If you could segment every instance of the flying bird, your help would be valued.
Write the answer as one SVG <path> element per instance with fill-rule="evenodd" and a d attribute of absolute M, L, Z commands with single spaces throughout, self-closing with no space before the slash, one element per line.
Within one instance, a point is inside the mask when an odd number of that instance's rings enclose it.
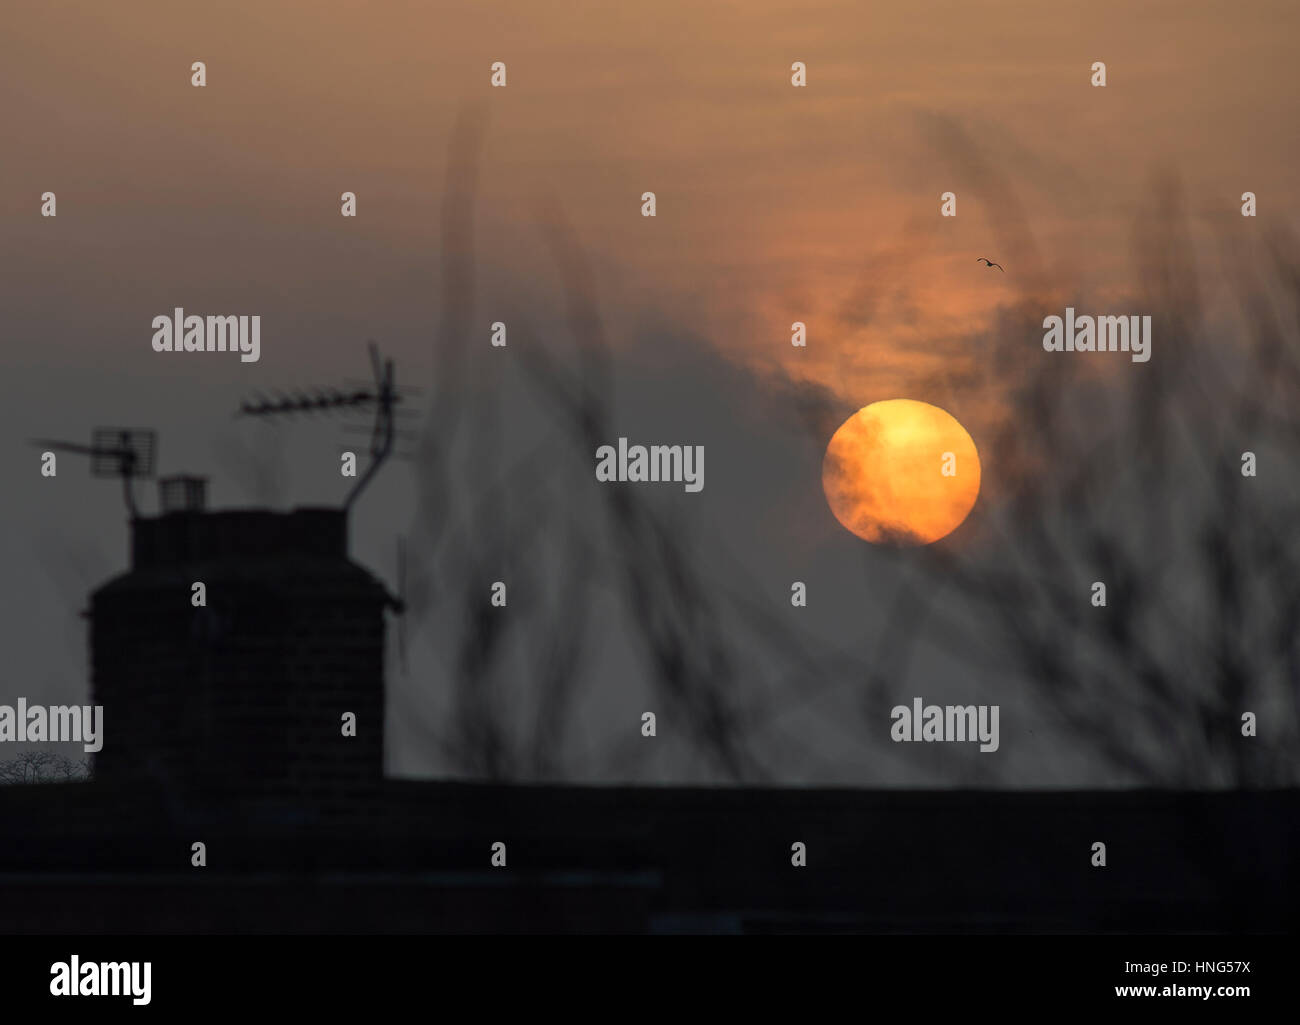
<path fill-rule="evenodd" d="M 1005 274 L 1005 271 L 1000 264 L 993 262 L 985 258 L 977 258 L 977 262 L 983 262 L 989 269 L 996 267 Z"/>

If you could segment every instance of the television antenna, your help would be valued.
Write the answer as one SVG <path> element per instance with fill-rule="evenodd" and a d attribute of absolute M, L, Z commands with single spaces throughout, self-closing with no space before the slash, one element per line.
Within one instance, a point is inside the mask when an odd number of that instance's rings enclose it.
<path fill-rule="evenodd" d="M 52 450 L 67 451 L 91 456 L 91 475 L 102 478 L 117 477 L 123 481 L 124 498 L 131 520 L 138 519 L 138 510 L 135 503 L 132 483 L 134 479 L 153 477 L 156 465 L 157 432 L 151 429 L 131 428 L 94 428 L 90 446 L 50 439 L 32 439 L 33 444 Z"/>
<path fill-rule="evenodd" d="M 395 437 L 396 405 L 402 401 L 401 391 L 413 391 L 409 388 L 399 389 L 394 383 L 394 364 L 392 359 L 381 360 L 377 346 L 371 341 L 368 345 L 374 381 L 371 388 L 358 388 L 346 391 L 335 389 L 319 389 L 310 393 L 298 392 L 292 395 L 277 394 L 272 400 L 258 395 L 255 401 L 242 401 L 237 415 L 258 416 L 328 413 L 340 410 L 373 408 L 375 415 L 371 433 L 369 464 L 345 498 L 343 509 L 349 509 L 391 453 Z"/>
<path fill-rule="evenodd" d="M 409 436 L 395 429 L 396 418 L 404 412 L 393 408 L 403 400 L 400 392 L 415 392 L 415 388 L 400 388 L 394 384 L 394 364 L 392 359 L 381 359 L 378 348 L 373 341 L 368 343 L 373 380 L 371 388 L 359 387 L 348 390 L 320 389 L 309 393 L 297 392 L 289 396 L 278 392 L 272 400 L 258 395 L 255 401 L 242 401 L 237 415 L 273 417 L 282 415 L 328 413 L 374 408 L 374 421 L 370 431 L 370 463 L 346 496 L 343 509 L 348 510 L 392 452 L 395 438 Z M 406 644 L 406 574 L 407 564 L 404 538 L 397 539 L 397 560 L 398 594 L 388 596 L 387 605 L 397 618 L 397 646 L 402 673 L 407 671 Z M 420 415 L 412 410 L 409 415 Z"/>

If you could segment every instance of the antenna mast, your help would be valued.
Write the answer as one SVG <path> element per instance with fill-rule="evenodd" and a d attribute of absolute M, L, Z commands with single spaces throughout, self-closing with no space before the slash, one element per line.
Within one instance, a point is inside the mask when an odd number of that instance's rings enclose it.
<path fill-rule="evenodd" d="M 375 411 L 370 447 L 370 463 L 345 498 L 344 509 L 348 510 L 372 479 L 379 468 L 391 453 L 394 440 L 394 406 L 402 400 L 394 383 L 394 364 L 391 359 L 381 360 L 377 346 L 370 341 L 369 351 L 374 379 L 373 390 L 357 390 L 342 392 L 335 389 L 317 391 L 311 394 L 298 393 L 292 396 L 278 395 L 275 401 L 242 402 L 238 415 L 267 416 L 301 413 L 329 412 L 339 409 L 373 406 Z"/>
<path fill-rule="evenodd" d="M 32 444 L 54 450 L 67 451 L 91 456 L 91 473 L 97 477 L 120 477 L 123 483 L 123 492 L 130 519 L 134 520 L 139 518 L 131 481 L 138 477 L 152 477 L 155 470 L 157 439 L 156 431 L 147 429 L 97 428 L 93 431 L 91 445 L 85 445 L 49 439 L 32 439 Z"/>

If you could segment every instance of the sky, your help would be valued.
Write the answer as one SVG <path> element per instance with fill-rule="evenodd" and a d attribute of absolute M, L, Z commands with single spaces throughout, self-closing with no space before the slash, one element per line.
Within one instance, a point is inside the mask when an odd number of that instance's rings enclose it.
<path fill-rule="evenodd" d="M 1150 245 L 1167 231 L 1189 254 L 1207 321 L 1231 326 L 1242 295 L 1224 268 L 1229 253 L 1258 251 L 1266 230 L 1296 227 L 1297 85 L 1292 47 L 1300 12 L 1292 3 L 888 3 L 663 3 L 644 9 L 601 3 L 361 4 L 96 5 L 16 0 L 0 45 L 0 275 L 4 331 L 0 463 L 7 478 L 3 643 L 14 656 L 6 691 L 67 701 L 86 692 L 84 595 L 126 565 L 126 527 L 117 491 L 66 461 L 56 481 L 41 480 L 31 436 L 86 440 L 93 425 L 128 423 L 158 428 L 162 470 L 210 474 L 213 505 L 336 503 L 339 435 L 333 426 L 246 424 L 231 415 L 248 393 L 365 378 L 365 339 L 397 360 L 399 381 L 458 392 L 456 445 L 468 445 L 452 508 L 504 471 L 474 473 L 473 443 L 490 424 L 500 460 L 547 459 L 548 495 L 564 523 L 602 515 L 586 461 L 538 398 L 528 348 L 578 362 L 591 336 L 572 339 L 573 297 L 555 238 L 571 239 L 609 351 L 611 426 L 707 444 L 709 477 L 703 497 L 644 496 L 701 553 L 728 552 L 730 570 L 700 556 L 701 580 L 730 579 L 738 562 L 775 611 L 795 578 L 825 572 L 819 618 L 797 628 L 808 650 L 869 647 L 888 626 L 882 588 L 837 572 L 911 572 L 841 532 L 820 496 L 820 454 L 836 425 L 863 404 L 899 396 L 939 402 L 981 441 L 1010 426 L 1039 427 L 1017 391 L 1020 369 L 1042 359 L 1038 321 L 1070 304 L 1104 313 L 1146 309 Z M 970 758 L 935 753 L 909 763 L 849 730 L 832 743 L 824 733 L 844 709 L 810 710 L 822 699 L 802 699 L 764 751 L 769 779 L 949 785 L 970 778 Z M 438 662 L 457 627 L 436 595 L 417 640 L 430 662 L 390 691 L 390 768 L 418 774 L 456 770 L 410 722 L 442 723 L 454 668 Z M 395 535 L 422 531 L 419 461 L 392 464 L 358 506 L 352 545 L 359 560 L 390 578 Z M 174 309 L 262 316 L 262 359 L 153 353 L 150 321 Z M 1037 731 L 1007 748 L 1005 778 L 1017 785 L 1132 782 Z M 920 645 L 934 691 L 1000 693 L 1005 666 L 978 680 L 930 637 Z M 654 676 L 622 640 L 631 628 L 597 618 L 604 648 L 583 676 Z M 712 780 L 717 770 L 668 743 L 628 772 L 641 780 Z M 589 735 L 644 704 L 645 679 L 622 696 L 596 693 L 580 717 Z M 469 217 L 474 271 L 466 295 L 448 296 L 448 270 L 467 257 L 443 236 L 456 217 Z M 601 782 L 617 772 L 593 753 L 555 759 L 545 771 Z M 985 461 L 987 507 L 1006 498 L 1011 464 Z M 499 354 L 487 346 L 492 322 L 527 326 Z M 1114 383 L 1137 371 L 1116 361 L 1076 372 Z M 466 307 L 463 338 L 445 337 L 451 299 Z M 454 167 L 472 166 L 473 193 L 454 188 Z M 507 63 L 508 87 L 489 88 L 492 61 Z M 1242 192 L 1258 195 L 1259 218 L 1239 217 Z M 357 194 L 358 217 L 340 217 L 341 192 Z M 792 322 L 808 324 L 807 348 L 789 345 Z M 42 192 L 57 193 L 58 216 L 40 217 Z M 791 87 L 791 62 L 806 63 L 808 87 Z M 940 217 L 941 193 L 957 194 L 957 217 Z M 656 192 L 657 217 L 640 216 L 642 192 Z M 194 60 L 206 62 L 207 86 L 189 84 Z M 1091 86 L 1093 61 L 1106 62 L 1107 87 Z M 527 706 L 528 644 L 516 675 Z M 758 668 L 755 688 L 781 689 Z"/>

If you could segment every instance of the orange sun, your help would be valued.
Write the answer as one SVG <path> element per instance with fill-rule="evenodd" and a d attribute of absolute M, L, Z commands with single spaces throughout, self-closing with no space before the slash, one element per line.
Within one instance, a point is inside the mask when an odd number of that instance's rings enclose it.
<path fill-rule="evenodd" d="M 974 442 L 963 426 L 945 410 L 924 402 L 894 398 L 865 406 L 843 423 L 830 440 L 823 461 L 823 486 L 830 509 L 845 528 L 869 542 L 902 545 L 930 544 L 949 534 L 965 520 L 979 493 L 981 475 L 979 458 Z"/>

